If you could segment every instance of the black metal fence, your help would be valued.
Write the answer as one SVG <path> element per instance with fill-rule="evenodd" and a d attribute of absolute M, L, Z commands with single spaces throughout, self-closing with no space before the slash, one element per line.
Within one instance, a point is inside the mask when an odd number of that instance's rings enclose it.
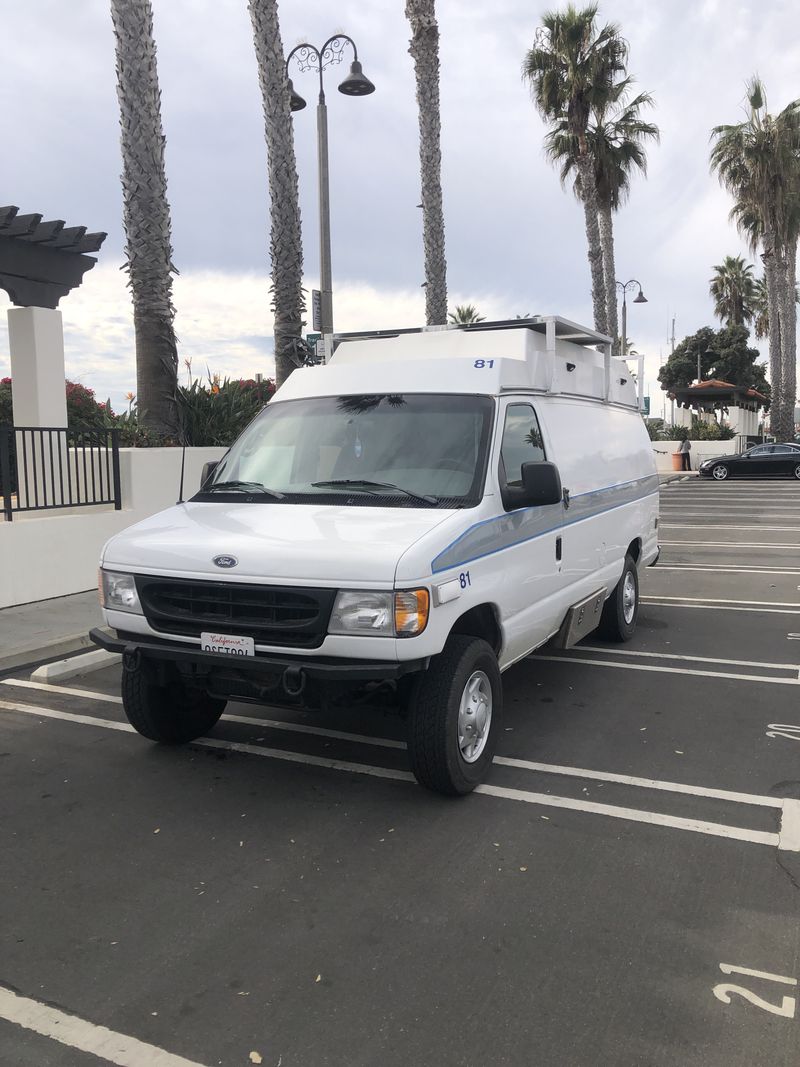
<path fill-rule="evenodd" d="M 21 512 L 113 504 L 116 510 L 121 510 L 121 493 L 119 447 L 119 431 L 115 429 L 18 427 L 6 425 L 0 427 L 0 498 L 5 521 L 12 521 L 15 512 Z"/>

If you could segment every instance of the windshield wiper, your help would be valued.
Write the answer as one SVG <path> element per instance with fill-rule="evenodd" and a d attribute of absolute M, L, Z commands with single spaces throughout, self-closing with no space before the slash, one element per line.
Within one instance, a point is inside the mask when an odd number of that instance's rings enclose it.
<path fill-rule="evenodd" d="M 201 490 L 204 493 L 210 493 L 218 490 L 235 491 L 241 491 L 251 493 L 258 493 L 270 496 L 276 499 L 284 499 L 284 494 L 268 488 L 261 483 L 252 481 L 234 480 L 220 482 L 214 483 L 208 487 Z"/>
<path fill-rule="evenodd" d="M 433 496 L 419 494 L 392 483 L 354 479 L 339 479 L 335 480 L 321 481 L 311 483 L 313 487 L 325 488 L 330 487 L 338 487 L 353 488 L 360 487 L 368 491 L 378 489 L 386 489 L 393 490 L 413 499 L 422 501 L 429 504 L 438 505 L 440 500 Z"/>

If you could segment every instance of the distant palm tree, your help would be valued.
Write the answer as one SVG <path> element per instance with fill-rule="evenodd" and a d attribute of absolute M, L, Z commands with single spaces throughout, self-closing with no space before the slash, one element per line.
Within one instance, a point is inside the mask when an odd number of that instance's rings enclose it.
<path fill-rule="evenodd" d="M 172 261 L 171 225 L 164 160 L 165 139 L 162 128 L 151 0 L 111 0 L 111 15 L 115 38 L 117 86 L 121 127 L 123 218 L 126 237 L 126 266 L 133 303 L 136 357 L 138 419 L 143 427 L 161 435 L 174 436 L 179 432 L 176 399 L 178 363 L 172 296 L 172 272 L 177 273 Z"/>
<path fill-rule="evenodd" d="M 616 339 L 614 349 L 616 354 L 619 348 L 618 331 L 616 274 L 613 234 L 613 216 L 629 196 L 633 171 L 637 169 L 647 175 L 646 139 L 660 141 L 660 131 L 655 124 L 644 121 L 640 116 L 641 108 L 653 106 L 652 95 L 644 91 L 628 102 L 624 100 L 632 80 L 626 78 L 615 86 L 616 100 L 602 112 L 594 111 L 587 132 L 587 141 L 594 168 L 598 205 L 598 220 L 602 251 L 608 334 Z M 574 180 L 573 189 L 578 199 L 582 199 L 577 140 L 570 132 L 569 120 L 564 118 L 550 131 L 545 141 L 546 152 L 552 161 L 561 163 L 560 179 L 564 185 L 571 176 Z"/>
<path fill-rule="evenodd" d="M 465 324 L 478 323 L 486 320 L 479 314 L 477 308 L 471 304 L 466 305 L 457 305 L 454 311 L 449 313 L 448 321 L 452 324 Z"/>
<path fill-rule="evenodd" d="M 556 129 L 562 121 L 576 145 L 575 166 L 580 179 L 580 196 L 583 203 L 590 265 L 595 329 L 602 333 L 609 333 L 602 249 L 598 219 L 597 185 L 588 136 L 591 113 L 605 114 L 608 107 L 619 95 L 617 76 L 624 74 L 628 49 L 615 24 L 610 23 L 598 29 L 596 25 L 597 5 L 590 5 L 580 10 L 570 3 L 564 12 L 551 11 L 544 15 L 533 46 L 527 53 L 523 63 L 523 77 L 529 81 L 534 101 L 542 118 Z"/>
<path fill-rule="evenodd" d="M 304 308 L 302 281 L 303 255 L 297 172 L 290 107 L 290 95 L 278 17 L 277 0 L 249 0 L 248 5 L 252 24 L 265 123 L 270 201 L 270 247 L 276 376 L 276 386 L 280 386 L 302 360 L 306 350 L 301 334 Z"/>
<path fill-rule="evenodd" d="M 423 215 L 423 238 L 425 265 L 426 320 L 428 325 L 441 325 L 447 322 L 447 292 L 444 223 L 442 206 L 439 83 L 439 33 L 434 0 L 406 0 L 405 13 L 412 31 L 409 52 L 414 59 L 420 135 L 421 206 Z"/>
<path fill-rule="evenodd" d="M 715 302 L 714 314 L 725 325 L 743 325 L 751 321 L 754 316 L 755 281 L 753 277 L 753 266 L 740 257 L 726 256 L 722 263 L 715 266 L 713 275 L 709 283 L 709 293 Z"/>
<path fill-rule="evenodd" d="M 711 167 L 735 199 L 732 216 L 753 245 L 761 244 L 767 294 L 772 411 L 771 423 L 778 440 L 793 438 L 796 391 L 796 312 L 794 295 L 796 247 L 800 228 L 800 100 L 793 101 L 777 115 L 769 114 L 764 86 L 757 76 L 747 83 L 746 120 L 738 124 L 717 126 L 712 131 Z"/>

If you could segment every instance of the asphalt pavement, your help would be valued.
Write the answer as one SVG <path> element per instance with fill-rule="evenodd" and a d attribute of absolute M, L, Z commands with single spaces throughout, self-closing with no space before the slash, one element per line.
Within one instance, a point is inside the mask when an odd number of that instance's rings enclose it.
<path fill-rule="evenodd" d="M 695 480 L 662 486 L 662 560 L 643 576 L 639 629 L 631 643 L 614 647 L 591 636 L 567 653 L 544 648 L 505 674 L 506 710 L 499 755 L 486 785 L 467 799 L 446 801 L 413 785 L 399 721 L 354 710 L 333 719 L 233 703 L 210 737 L 180 750 L 155 747 L 129 730 L 121 709 L 117 667 L 59 687 L 29 683 L 26 674 L 0 681 L 0 1065 L 88 1067 L 99 1062 L 177 1067 L 262 1063 L 271 1067 L 525 1066 L 794 1067 L 800 1062 L 800 554 L 800 485 L 785 481 L 712 483 Z"/>

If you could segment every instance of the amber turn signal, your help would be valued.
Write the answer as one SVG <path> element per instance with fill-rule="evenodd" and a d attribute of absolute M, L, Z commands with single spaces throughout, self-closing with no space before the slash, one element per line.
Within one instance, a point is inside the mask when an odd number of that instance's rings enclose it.
<path fill-rule="evenodd" d="M 428 589 L 400 591 L 395 593 L 395 629 L 397 637 L 407 637 L 419 635 L 425 629 L 428 620 L 430 599 Z"/>

